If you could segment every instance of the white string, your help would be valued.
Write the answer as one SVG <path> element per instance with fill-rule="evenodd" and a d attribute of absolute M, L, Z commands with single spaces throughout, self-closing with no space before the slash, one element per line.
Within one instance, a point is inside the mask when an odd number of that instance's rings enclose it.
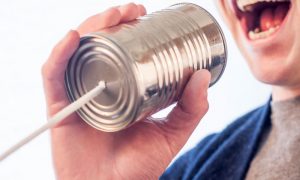
<path fill-rule="evenodd" d="M 13 146 L 0 155 L 0 161 L 4 160 L 6 158 L 18 149 L 29 142 L 36 137 L 48 129 L 52 128 L 54 126 L 58 123 L 63 121 L 63 120 L 74 112 L 81 108 L 83 105 L 87 103 L 101 93 L 105 88 L 105 82 L 101 81 L 100 81 L 98 85 L 93 89 L 68 106 L 63 109 L 56 114 L 51 118 L 48 121 L 48 122 L 33 132 Z"/>

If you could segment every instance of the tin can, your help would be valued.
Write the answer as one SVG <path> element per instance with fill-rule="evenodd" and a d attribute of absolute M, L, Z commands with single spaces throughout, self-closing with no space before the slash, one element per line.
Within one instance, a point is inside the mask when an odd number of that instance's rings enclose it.
<path fill-rule="evenodd" d="M 99 32 L 86 35 L 81 38 L 79 47 L 70 60 L 66 72 L 65 78 L 66 90 L 70 101 L 74 101 L 93 88 L 97 85 L 99 81 L 105 81 L 107 87 L 101 94 L 80 109 L 78 112 L 82 119 L 95 128 L 102 131 L 111 132 L 118 131 L 128 127 L 134 123 L 170 105 L 179 99 L 186 84 L 192 73 L 200 69 L 207 69 L 211 72 L 212 78 L 210 84 L 211 86 L 217 82 L 224 71 L 227 60 L 226 45 L 224 36 L 220 27 L 212 15 L 202 8 L 194 4 L 186 3 L 174 5 L 164 10 L 153 13 L 140 18 L 134 21 L 106 29 Z"/>

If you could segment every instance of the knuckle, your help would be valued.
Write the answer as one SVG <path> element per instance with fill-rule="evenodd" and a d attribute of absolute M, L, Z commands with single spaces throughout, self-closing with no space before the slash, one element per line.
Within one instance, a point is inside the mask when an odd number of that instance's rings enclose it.
<path fill-rule="evenodd" d="M 199 96 L 199 100 L 203 101 L 207 101 L 208 99 L 208 94 L 207 90 L 201 89 L 199 90 L 201 91 Z"/>
<path fill-rule="evenodd" d="M 102 13 L 100 17 L 99 16 L 101 23 L 102 21 L 102 24 L 100 28 L 104 28 L 110 26 L 111 26 L 112 17 L 113 19 L 120 19 L 121 15 L 121 13 L 119 9 L 115 7 L 113 7 L 111 8 L 103 13 Z M 115 18 L 113 18 L 114 16 Z"/>
<path fill-rule="evenodd" d="M 202 101 L 201 103 L 200 101 L 200 106 L 198 106 L 198 107 L 195 111 L 194 115 L 196 118 L 197 119 L 201 118 L 207 113 L 209 109 L 209 105 L 208 101 Z"/>
<path fill-rule="evenodd" d="M 203 92 L 205 93 L 202 93 L 202 97 L 200 99 L 199 97 L 200 104 L 200 108 L 199 106 L 201 114 L 204 113 L 206 113 L 208 111 L 209 107 L 208 97 L 208 93 L 207 92 Z"/>
<path fill-rule="evenodd" d="M 45 78 L 45 79 L 50 77 L 49 68 L 49 64 L 48 66 L 47 62 L 43 64 L 41 70 L 42 77 Z"/>
<path fill-rule="evenodd" d="M 55 45 L 51 51 L 51 53 L 48 60 L 42 65 L 41 69 L 41 73 L 44 78 L 49 77 L 50 73 L 49 71 L 50 67 L 50 62 L 53 57 L 61 51 L 60 49 L 60 45 L 59 43 Z"/>
<path fill-rule="evenodd" d="M 134 3 L 131 3 L 127 4 L 122 7 L 120 7 L 120 11 L 122 16 L 122 20 L 125 21 L 129 21 L 134 19 L 138 17 L 139 15 L 139 9 L 138 5 L 137 5 Z"/>
<path fill-rule="evenodd" d="M 129 8 L 133 8 L 137 9 L 139 7 L 134 3 L 132 2 L 128 4 L 127 7 Z"/>
<path fill-rule="evenodd" d="M 121 16 L 121 12 L 120 12 L 119 8 L 113 7 L 109 9 L 106 13 L 110 14 L 109 15 L 109 16 L 113 16 L 113 15 L 117 16 Z M 110 19 L 108 18 L 107 18 L 105 19 Z"/>
<path fill-rule="evenodd" d="M 146 8 L 142 5 L 138 5 L 138 7 L 140 15 L 145 15 L 146 13 Z"/>
<path fill-rule="evenodd" d="M 58 44 L 57 44 L 53 47 L 51 52 L 50 57 L 54 55 L 59 53 L 61 50 L 61 46 L 59 42 Z"/>
<path fill-rule="evenodd" d="M 180 117 L 184 119 L 192 119 L 190 118 L 194 117 L 194 112 L 193 112 L 181 101 L 180 100 L 177 104 L 178 111 L 174 111 L 176 112 L 178 117 Z"/>
<path fill-rule="evenodd" d="M 208 101 L 204 101 L 203 104 L 203 110 L 205 113 L 208 112 L 209 108 L 209 102 Z"/>

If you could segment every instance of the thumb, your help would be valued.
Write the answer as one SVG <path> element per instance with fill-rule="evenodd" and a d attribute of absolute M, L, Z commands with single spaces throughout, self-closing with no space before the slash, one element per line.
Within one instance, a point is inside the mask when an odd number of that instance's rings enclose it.
<path fill-rule="evenodd" d="M 167 117 L 163 127 L 165 133 L 165 137 L 167 137 L 171 147 L 174 153 L 178 152 L 186 142 L 202 118 L 206 113 L 208 111 L 207 90 L 209 86 L 210 78 L 211 78 L 210 73 L 206 70 L 201 70 L 194 73 L 187 84 L 185 88 L 181 98 L 178 102 L 177 105 Z"/>

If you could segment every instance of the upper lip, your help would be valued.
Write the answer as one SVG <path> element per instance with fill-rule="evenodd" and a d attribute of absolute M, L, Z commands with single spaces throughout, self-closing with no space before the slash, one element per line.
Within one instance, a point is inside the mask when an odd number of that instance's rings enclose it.
<path fill-rule="evenodd" d="M 242 11 L 248 11 L 250 10 L 251 12 L 251 8 L 249 9 L 246 8 L 248 7 L 252 7 L 250 6 L 261 2 L 290 2 L 290 0 L 235 0 L 237 4 L 237 7 Z"/>
<path fill-rule="evenodd" d="M 246 13 L 252 10 L 252 11 L 255 10 L 251 8 L 254 8 L 252 7 L 259 8 L 259 3 L 268 2 L 291 2 L 291 0 L 232 0 L 232 3 L 234 11 L 237 17 L 240 19 L 244 13 Z"/>

